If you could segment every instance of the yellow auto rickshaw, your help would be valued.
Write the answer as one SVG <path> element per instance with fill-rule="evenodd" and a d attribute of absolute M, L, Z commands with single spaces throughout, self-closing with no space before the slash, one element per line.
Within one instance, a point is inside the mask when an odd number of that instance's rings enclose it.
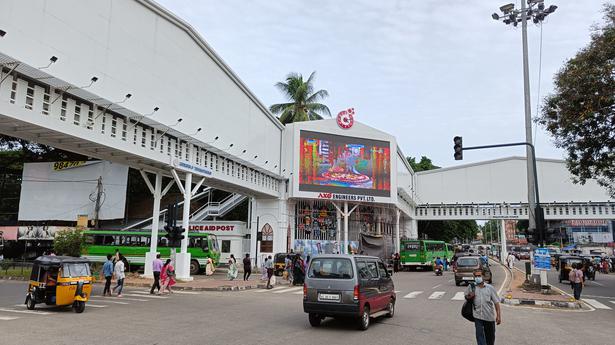
<path fill-rule="evenodd" d="M 51 306 L 72 306 L 76 313 L 82 313 L 85 308 L 85 304 L 91 294 L 93 278 L 90 271 L 89 261 L 82 258 L 63 256 L 40 256 L 34 262 L 32 269 L 25 302 L 27 309 L 33 310 L 36 304 L 44 303 Z"/>

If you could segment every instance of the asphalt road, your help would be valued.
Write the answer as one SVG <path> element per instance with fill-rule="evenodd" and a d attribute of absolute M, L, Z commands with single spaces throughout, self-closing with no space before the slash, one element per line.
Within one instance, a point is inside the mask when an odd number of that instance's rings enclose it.
<path fill-rule="evenodd" d="M 353 320 L 340 320 L 326 319 L 321 328 L 312 328 L 302 310 L 301 288 L 278 288 L 274 290 L 252 290 L 228 292 L 205 292 L 179 293 L 163 298 L 150 297 L 143 288 L 127 288 L 123 299 L 94 297 L 83 314 L 77 314 L 68 309 L 38 309 L 31 313 L 21 306 L 24 298 L 25 282 L 0 281 L 0 344 L 30 344 L 34 343 L 57 344 L 233 344 L 418 344 L 474 344 L 474 326 L 460 316 L 464 286 L 456 288 L 451 271 L 438 278 L 431 272 L 401 272 L 394 276 L 398 298 L 395 318 L 389 319 L 377 319 L 366 332 L 357 331 Z M 610 330 L 615 320 L 615 310 L 575 311 L 552 311 L 519 307 L 503 306 L 503 323 L 497 329 L 497 343 L 502 344 L 612 344 Z M 494 284 L 497 290 L 505 279 L 504 271 L 497 265 L 494 269 Z M 95 292 L 100 293 L 101 287 L 97 286 Z"/>

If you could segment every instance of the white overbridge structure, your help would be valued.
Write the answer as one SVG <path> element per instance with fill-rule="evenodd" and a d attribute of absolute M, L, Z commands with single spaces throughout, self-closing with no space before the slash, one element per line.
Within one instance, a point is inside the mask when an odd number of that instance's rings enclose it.
<path fill-rule="evenodd" d="M 267 254 L 297 250 L 304 252 L 350 252 L 366 240 L 387 256 L 399 248 L 400 237 L 418 238 L 417 220 L 435 219 L 523 219 L 528 216 L 524 158 L 513 158 L 414 174 L 393 136 L 356 121 L 352 109 L 341 112 L 337 119 L 282 125 L 190 25 L 151 0 L 70 0 L 53 2 L 4 0 L 0 12 L 0 133 L 140 169 L 153 198 L 152 238 L 144 273 L 151 276 L 151 262 L 157 251 L 161 199 L 175 183 L 184 195 L 182 227 L 188 229 L 191 218 L 200 220 L 224 214 L 248 197 L 250 240 L 248 251 L 255 260 L 258 253 Z M 614 207 L 604 190 L 591 181 L 584 186 L 573 185 L 562 161 L 539 160 L 538 177 L 546 219 L 572 219 L 587 218 L 614 219 Z M 190 201 L 208 191 L 210 187 L 234 193 L 227 200 L 191 210 Z M 190 279 L 187 235 L 176 257 L 178 278 Z M 170 184 L 162 185 L 164 176 L 172 178 Z"/>

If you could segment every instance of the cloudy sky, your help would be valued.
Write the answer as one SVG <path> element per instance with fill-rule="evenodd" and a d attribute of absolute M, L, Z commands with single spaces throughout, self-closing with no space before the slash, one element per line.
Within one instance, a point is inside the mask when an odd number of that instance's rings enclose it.
<path fill-rule="evenodd" d="M 354 106 L 357 120 L 395 135 L 402 150 L 409 156 L 429 156 L 439 166 L 449 166 L 461 163 L 452 158 L 452 137 L 462 134 L 465 146 L 521 141 L 525 138 L 523 101 L 521 30 L 491 19 L 491 14 L 506 2 L 479 0 L 389 0 L 375 1 L 295 0 L 259 1 L 231 0 L 157 0 L 164 6 L 195 27 L 208 42 L 265 105 L 285 101 L 273 85 L 292 71 L 307 76 L 313 71 L 317 72 L 316 87 L 328 90 L 330 96 L 325 102 L 335 115 L 339 110 Z M 539 53 L 541 27 L 529 25 L 529 40 L 532 112 L 535 117 L 537 100 L 551 92 L 553 74 L 580 48 L 588 43 L 592 25 L 601 22 L 603 0 L 545 0 L 546 5 L 556 4 L 560 7 L 544 23 L 542 30 L 542 76 L 539 81 Z M 522 148 L 484 151 L 464 152 L 464 163 L 525 153 Z M 562 158 L 564 153 L 554 147 L 547 133 L 537 128 L 535 140 L 539 157 Z"/>

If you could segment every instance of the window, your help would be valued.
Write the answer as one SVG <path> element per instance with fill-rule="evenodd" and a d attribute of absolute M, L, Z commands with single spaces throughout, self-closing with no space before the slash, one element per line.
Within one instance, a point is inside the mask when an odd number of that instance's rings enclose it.
<path fill-rule="evenodd" d="M 49 87 L 46 87 L 44 91 L 43 97 L 42 114 L 45 115 L 49 115 L 50 104 L 50 100 Z"/>
<path fill-rule="evenodd" d="M 90 272 L 89 265 L 86 263 L 71 263 L 67 264 L 63 265 L 62 273 L 62 277 L 81 277 L 90 276 Z"/>
<path fill-rule="evenodd" d="M 383 263 L 379 261 L 377 264 L 378 266 L 378 270 L 380 277 L 389 277 L 389 275 L 386 269 L 386 268 Z"/>
<path fill-rule="evenodd" d="M 353 278 L 352 262 L 348 259 L 336 258 L 318 258 L 311 261 L 310 267 L 308 271 L 308 276 L 312 278 L 341 279 L 349 279 Z"/>
<path fill-rule="evenodd" d="M 262 236 L 261 243 L 261 247 L 260 251 L 263 252 L 272 252 L 273 250 L 273 228 L 268 223 L 263 226 L 263 227 L 261 231 Z"/>
<path fill-rule="evenodd" d="M 478 258 L 459 258 L 457 261 L 457 267 L 474 267 L 479 265 Z"/>
<path fill-rule="evenodd" d="M 15 103 L 16 99 L 16 95 L 18 84 L 17 80 L 18 80 L 16 75 L 14 75 L 12 81 L 11 91 L 10 98 L 10 103 L 13 104 Z"/>
<path fill-rule="evenodd" d="M 377 268 L 376 263 L 375 261 L 360 261 L 356 263 L 359 271 L 359 274 L 362 279 L 372 279 L 377 278 L 379 277 Z"/>
<path fill-rule="evenodd" d="M 222 240 L 221 247 L 221 252 L 224 253 L 229 253 L 230 251 L 231 241 L 229 240 Z"/>
<path fill-rule="evenodd" d="M 81 111 L 81 105 L 80 103 L 76 103 L 74 109 L 74 111 L 73 124 L 78 126 L 80 125 Z"/>
<path fill-rule="evenodd" d="M 60 120 L 65 122 L 66 118 L 67 101 L 67 97 L 66 96 L 62 96 L 61 109 L 60 116 Z"/>
<path fill-rule="evenodd" d="M 117 118 L 114 116 L 113 115 L 111 122 L 111 137 L 116 137 L 117 129 Z"/>
<path fill-rule="evenodd" d="M 405 248 L 405 250 L 412 251 L 418 251 L 420 247 L 419 242 L 409 242 L 411 243 L 406 243 L 404 244 Z"/>
<path fill-rule="evenodd" d="M 34 97 L 34 84 L 31 82 L 29 82 L 27 88 L 27 90 L 25 102 L 25 108 L 31 110 L 33 109 Z"/>

